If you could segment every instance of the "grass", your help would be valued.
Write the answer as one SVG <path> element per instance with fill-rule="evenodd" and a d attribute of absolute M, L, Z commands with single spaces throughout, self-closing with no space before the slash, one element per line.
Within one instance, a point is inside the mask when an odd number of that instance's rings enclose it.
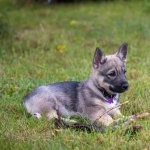
<path fill-rule="evenodd" d="M 89 133 L 81 131 L 76 131 L 72 129 L 59 129 L 55 128 L 54 123 L 46 121 L 46 119 L 37 120 L 32 117 L 28 118 L 25 109 L 22 104 L 23 97 L 29 92 L 39 85 L 60 81 L 75 80 L 82 81 L 90 76 L 92 59 L 96 47 L 100 46 L 106 54 L 113 53 L 117 51 L 120 45 L 124 42 L 128 42 L 129 46 L 129 52 L 127 65 L 128 69 L 127 75 L 130 85 L 130 89 L 121 96 L 121 102 L 129 100 L 130 104 L 122 108 L 123 115 L 129 115 L 150 110 L 150 53 L 149 49 L 150 45 L 150 22 L 149 18 L 150 10 L 150 3 L 148 0 L 140 1 L 119 1 L 109 2 L 60 5 L 44 6 L 46 5 L 32 5 L 18 6 L 10 1 L 0 0 L 0 18 L 6 18 L 1 16 L 6 15 L 7 19 L 2 21 L 7 25 L 1 29 L 0 33 L 4 34 L 4 38 L 1 34 L 0 45 L 0 124 L 0 149 L 14 149 L 19 150 L 24 149 L 63 150 L 73 149 L 76 150 L 80 149 L 85 150 L 90 149 L 113 150 L 120 149 L 124 150 L 131 149 L 148 150 L 150 147 L 150 139 L 149 135 L 150 127 L 150 118 L 144 119 L 137 122 L 143 126 L 142 130 L 135 135 L 131 135 L 129 131 L 127 134 L 125 126 L 115 132 L 108 128 L 104 134 L 95 132 Z"/>

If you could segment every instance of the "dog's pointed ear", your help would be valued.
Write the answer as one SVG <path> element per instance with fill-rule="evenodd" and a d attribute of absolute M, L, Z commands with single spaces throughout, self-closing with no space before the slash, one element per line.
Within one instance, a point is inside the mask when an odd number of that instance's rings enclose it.
<path fill-rule="evenodd" d="M 95 69 L 99 68 L 99 66 L 105 63 L 106 59 L 104 54 L 101 50 L 100 48 L 96 48 L 93 60 L 93 66 Z"/>
<path fill-rule="evenodd" d="M 126 59 L 128 51 L 128 44 L 127 43 L 123 43 L 120 47 L 117 53 L 116 54 L 121 60 L 126 61 Z"/>

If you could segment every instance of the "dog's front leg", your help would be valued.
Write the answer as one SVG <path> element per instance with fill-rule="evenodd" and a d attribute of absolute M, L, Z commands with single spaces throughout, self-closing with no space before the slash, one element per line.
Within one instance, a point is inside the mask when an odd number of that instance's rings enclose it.
<path fill-rule="evenodd" d="M 113 119 L 116 119 L 124 117 L 123 116 L 119 109 L 117 109 L 117 111 L 116 109 L 112 115 L 111 115 Z"/>
<path fill-rule="evenodd" d="M 103 116 L 98 119 L 98 122 L 102 123 L 104 126 L 108 126 L 112 124 L 114 120 L 113 119 L 110 115 L 106 114 L 103 115 Z"/>
<path fill-rule="evenodd" d="M 86 114 L 89 119 L 93 121 L 96 121 L 96 119 L 99 123 L 105 125 L 103 126 L 108 126 L 112 124 L 113 122 L 113 118 L 109 115 L 107 113 L 103 114 L 105 112 L 105 108 L 104 107 L 100 107 L 99 106 L 95 107 L 90 107 L 86 108 L 86 112 L 88 112 Z"/>

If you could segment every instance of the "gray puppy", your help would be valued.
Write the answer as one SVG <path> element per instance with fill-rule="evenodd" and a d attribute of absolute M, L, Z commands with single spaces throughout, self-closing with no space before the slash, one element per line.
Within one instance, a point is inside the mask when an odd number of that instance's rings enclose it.
<path fill-rule="evenodd" d="M 126 79 L 126 65 L 127 47 L 127 43 L 123 43 L 116 54 L 105 56 L 103 52 L 98 48 L 96 49 L 95 54 L 93 60 L 93 67 L 91 75 L 88 79 L 82 82 L 71 81 L 67 82 L 62 82 L 45 85 L 39 87 L 35 89 L 35 90 L 25 97 L 24 102 L 27 111 L 38 118 L 40 118 L 42 114 L 46 114 L 49 120 L 57 116 L 58 112 L 62 116 L 69 116 L 80 115 L 88 118 L 92 121 L 94 121 L 98 118 L 103 125 L 107 126 L 113 123 L 113 118 L 121 116 L 121 112 L 118 108 L 114 109 L 108 113 L 104 114 L 101 118 L 99 118 L 105 111 L 119 104 L 119 93 L 125 92 L 129 87 L 128 83 Z"/>

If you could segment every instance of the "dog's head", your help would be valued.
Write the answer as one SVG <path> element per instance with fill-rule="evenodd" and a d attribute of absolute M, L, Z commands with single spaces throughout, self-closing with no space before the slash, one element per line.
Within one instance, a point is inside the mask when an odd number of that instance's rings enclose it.
<path fill-rule="evenodd" d="M 129 85 L 126 79 L 126 59 L 128 50 L 127 47 L 128 45 L 125 43 L 121 45 L 121 46 L 116 54 L 112 55 L 105 56 L 103 52 L 102 52 L 100 48 L 96 48 L 96 49 L 93 61 L 93 68 L 92 77 L 94 81 L 94 82 L 98 88 L 102 88 L 106 90 L 107 92 L 111 94 L 116 93 L 120 93 L 124 92 L 128 89 Z"/>

